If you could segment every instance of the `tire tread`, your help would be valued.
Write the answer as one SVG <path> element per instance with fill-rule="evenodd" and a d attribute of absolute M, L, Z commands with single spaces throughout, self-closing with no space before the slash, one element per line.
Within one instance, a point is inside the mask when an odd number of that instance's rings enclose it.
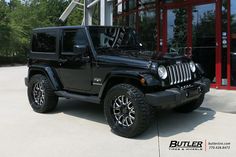
<path fill-rule="evenodd" d="M 152 115 L 151 108 L 148 104 L 146 104 L 144 95 L 141 90 L 140 90 L 136 87 L 132 85 L 128 84 L 118 84 L 110 89 L 108 93 L 112 93 L 111 92 L 120 88 L 125 89 L 126 91 L 131 93 L 133 98 L 138 105 L 140 112 L 141 113 L 139 119 L 140 117 L 137 127 L 131 132 L 127 133 L 119 132 L 116 127 L 112 126 L 111 127 L 115 133 L 121 136 L 130 138 L 138 135 L 145 131 L 148 127 L 150 123 Z M 105 113 L 106 107 L 108 107 L 109 106 L 105 105 L 104 109 Z M 106 100 L 105 101 L 106 103 Z"/>
<path fill-rule="evenodd" d="M 58 101 L 58 96 L 56 96 L 53 89 L 51 84 L 48 80 L 47 77 L 41 74 L 37 74 L 33 76 L 32 76 L 29 83 L 28 91 L 28 95 L 31 106 L 35 112 L 44 113 L 46 113 L 50 112 L 56 108 Z M 45 105 L 43 107 L 39 108 L 35 107 L 35 105 L 33 101 L 33 99 L 31 95 L 33 83 L 38 80 L 42 80 L 44 81 L 45 91 Z"/>

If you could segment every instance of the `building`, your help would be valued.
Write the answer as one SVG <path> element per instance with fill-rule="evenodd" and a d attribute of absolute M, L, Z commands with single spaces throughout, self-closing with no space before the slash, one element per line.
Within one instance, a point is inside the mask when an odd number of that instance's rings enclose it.
<path fill-rule="evenodd" d="M 92 21 L 94 16 L 93 12 L 101 15 L 96 17 L 101 25 L 116 25 L 129 26 L 135 28 L 139 33 L 145 47 L 149 48 L 151 50 L 155 50 L 160 53 L 169 53 L 172 51 L 177 51 L 180 53 L 184 53 L 187 48 L 191 49 L 193 60 L 202 64 L 209 78 L 211 79 L 213 88 L 228 89 L 236 89 L 236 0 L 112 0 L 86 0 L 84 7 L 85 17 L 84 24 L 94 24 Z"/>

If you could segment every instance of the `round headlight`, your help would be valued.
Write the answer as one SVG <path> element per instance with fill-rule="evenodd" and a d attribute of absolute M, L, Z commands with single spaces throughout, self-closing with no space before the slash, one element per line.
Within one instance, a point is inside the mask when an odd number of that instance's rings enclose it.
<path fill-rule="evenodd" d="M 196 67 L 194 62 L 192 61 L 189 63 L 191 71 L 194 72 L 196 71 Z"/>
<path fill-rule="evenodd" d="M 161 79 L 166 79 L 167 77 L 167 71 L 165 67 L 161 65 L 158 67 L 158 74 Z"/>

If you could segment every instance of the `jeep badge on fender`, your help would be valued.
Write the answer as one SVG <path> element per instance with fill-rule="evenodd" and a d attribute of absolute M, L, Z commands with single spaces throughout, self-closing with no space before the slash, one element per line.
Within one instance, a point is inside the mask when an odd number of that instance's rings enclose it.
<path fill-rule="evenodd" d="M 154 108 L 167 108 L 186 113 L 197 109 L 203 102 L 205 93 L 209 91 L 210 83 L 209 79 L 204 77 L 204 72 L 199 64 L 194 63 L 189 57 L 181 56 L 176 53 L 167 54 L 159 58 L 158 52 L 147 51 L 141 43 L 134 29 L 124 27 L 90 26 L 66 26 L 64 27 L 55 27 L 34 29 L 31 42 L 31 50 L 28 55 L 28 75 L 25 81 L 28 88 L 28 96 L 30 104 L 34 111 L 44 113 L 52 111 L 57 105 L 59 97 L 74 98 L 84 101 L 95 103 L 103 103 L 105 117 L 113 132 L 120 136 L 129 137 L 137 136 L 146 130 L 150 123 Z"/>

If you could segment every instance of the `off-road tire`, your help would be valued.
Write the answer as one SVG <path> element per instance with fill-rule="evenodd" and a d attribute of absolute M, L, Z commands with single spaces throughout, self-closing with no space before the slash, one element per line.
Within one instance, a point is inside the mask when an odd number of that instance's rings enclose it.
<path fill-rule="evenodd" d="M 51 111 L 55 109 L 57 105 L 58 101 L 58 96 L 55 95 L 53 90 L 52 87 L 51 83 L 49 81 L 46 76 L 39 74 L 35 74 L 37 75 L 32 76 L 29 82 L 28 89 L 28 98 L 31 106 L 35 112 L 42 113 L 46 113 Z M 34 86 L 38 83 L 42 83 L 45 92 L 44 97 L 44 103 L 41 104 L 43 105 L 38 105 L 35 101 L 33 94 L 33 92 Z"/>
<path fill-rule="evenodd" d="M 148 104 L 146 104 L 144 95 L 142 91 L 132 85 L 128 84 L 118 84 L 113 87 L 108 91 L 104 101 L 104 112 L 106 119 L 108 123 L 111 128 L 112 132 L 120 136 L 127 137 L 129 138 L 134 137 L 144 132 L 149 126 L 151 119 L 152 115 L 151 108 Z M 132 103 L 133 108 L 134 106 L 135 115 L 135 119 L 132 125 L 130 126 L 122 126 L 115 117 L 115 115 L 113 111 L 113 104 L 116 98 L 120 96 L 121 95 L 123 95 L 128 98 Z"/>
<path fill-rule="evenodd" d="M 175 108 L 173 109 L 177 112 L 182 113 L 189 113 L 195 110 L 201 106 L 204 100 L 204 94 L 202 94 L 199 98 L 190 102 Z"/>

